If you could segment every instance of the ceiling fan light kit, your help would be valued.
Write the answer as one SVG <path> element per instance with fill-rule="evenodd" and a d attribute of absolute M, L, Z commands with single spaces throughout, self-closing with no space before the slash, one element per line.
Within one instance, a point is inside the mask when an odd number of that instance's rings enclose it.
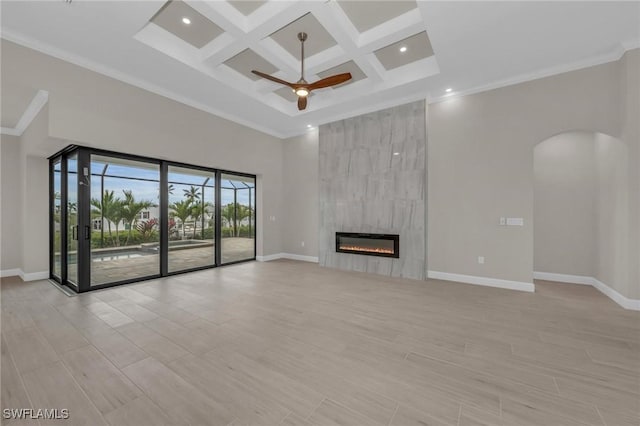
<path fill-rule="evenodd" d="M 304 110 L 307 105 L 307 98 L 312 90 L 334 86 L 350 80 L 352 77 L 351 73 L 347 73 L 339 74 L 324 78 L 313 83 L 308 83 L 304 78 L 304 43 L 307 39 L 307 34 L 301 31 L 297 36 L 301 44 L 301 77 L 297 82 L 291 83 L 286 81 L 269 75 L 256 70 L 252 70 L 253 73 L 261 77 L 280 84 L 290 87 L 298 97 L 298 110 Z"/>

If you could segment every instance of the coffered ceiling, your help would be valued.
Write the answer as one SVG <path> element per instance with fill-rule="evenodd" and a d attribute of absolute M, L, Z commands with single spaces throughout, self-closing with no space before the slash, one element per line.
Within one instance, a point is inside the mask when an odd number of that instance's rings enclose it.
<path fill-rule="evenodd" d="M 116 78 L 223 117 L 283 138 L 306 131 L 308 124 L 316 125 L 419 99 L 433 101 L 617 59 L 624 50 L 638 46 L 640 38 L 640 4 L 636 2 L 556 2 L 358 1 L 328 0 L 310 1 L 196 1 L 192 0 L 150 1 L 6 1 L 2 1 L 2 37 Z M 336 73 L 351 72 L 354 79 L 336 87 L 318 90 L 310 97 L 307 109 L 298 112 L 295 95 L 287 88 L 253 75 L 252 68 L 291 82 L 300 79 L 300 45 L 296 33 L 303 31 L 309 35 L 305 47 L 305 79 L 314 81 Z M 25 93 L 23 102 L 17 92 L 8 105 L 3 94 L 3 109 L 28 104 L 34 93 Z M 3 116 L 3 126 L 22 114 Z"/>

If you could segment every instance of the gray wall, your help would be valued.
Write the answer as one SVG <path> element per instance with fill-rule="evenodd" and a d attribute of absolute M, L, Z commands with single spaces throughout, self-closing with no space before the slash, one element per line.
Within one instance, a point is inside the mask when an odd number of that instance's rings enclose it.
<path fill-rule="evenodd" d="M 601 269 L 615 272 L 600 275 L 599 279 L 628 297 L 640 297 L 640 224 L 639 124 L 640 106 L 640 49 L 627 52 L 620 61 L 429 105 L 429 192 L 429 223 L 428 254 L 430 270 L 530 282 L 533 269 L 533 146 L 558 133 L 578 130 L 598 132 L 620 138 L 627 148 L 627 189 L 628 205 L 625 224 L 616 223 L 617 233 L 602 232 L 603 236 L 627 233 L 629 237 L 610 244 L 628 255 L 623 262 L 603 264 Z M 283 141 L 81 68 L 2 40 L 2 87 L 10 84 L 51 91 L 46 123 L 32 124 L 45 127 L 48 138 L 22 137 L 20 152 L 16 153 L 14 141 L 2 146 L 2 191 L 10 191 L 7 186 L 23 188 L 32 200 L 19 200 L 23 212 L 2 204 L 2 234 L 10 236 L 19 220 L 26 247 L 14 246 L 21 259 L 28 256 L 29 272 L 40 272 L 48 263 L 39 250 L 46 247 L 37 231 L 47 224 L 46 212 L 36 207 L 45 204 L 45 156 L 73 140 L 81 144 L 258 174 L 261 190 L 258 195 L 259 254 L 266 255 L 286 252 L 308 256 L 317 256 L 314 234 L 320 219 L 311 206 L 319 199 L 318 184 L 312 177 L 320 158 L 314 133 Z M 499 216 L 525 217 L 524 228 L 498 227 Z M 2 270 L 17 267 L 11 254 L 3 249 Z M 477 264 L 477 255 L 487 259 L 484 265 Z M 263 219 L 275 215 L 275 222 Z"/>
<path fill-rule="evenodd" d="M 628 148 L 627 162 L 629 199 L 628 252 L 629 257 L 628 268 L 629 297 L 640 298 L 640 118 L 640 48 L 626 52 L 620 63 L 620 74 L 622 106 L 622 140 Z"/>
<path fill-rule="evenodd" d="M 4 271 L 21 268 L 23 235 L 21 235 L 22 223 L 22 188 L 17 177 L 21 175 L 21 163 L 15 159 L 19 158 L 20 146 L 19 137 L 3 135 L 0 138 L 0 270 Z"/>
<path fill-rule="evenodd" d="M 640 49 L 626 52 L 621 60 L 601 65 L 434 104 L 428 105 L 429 185 L 428 198 L 429 224 L 428 251 L 429 269 L 444 272 L 531 282 L 534 268 L 534 147 L 544 140 L 564 132 L 577 131 L 608 134 L 623 141 L 628 150 L 628 225 L 616 222 L 617 232 L 606 232 L 602 223 L 600 241 L 628 231 L 630 238 L 626 238 L 628 262 L 598 259 L 604 265 L 595 274 L 598 279 L 628 297 L 639 297 L 640 255 L 638 244 L 640 240 L 640 207 L 638 197 L 640 193 L 638 122 L 640 98 Z M 498 227 L 500 216 L 525 217 L 525 227 Z M 308 237 L 291 233 L 286 237 L 299 243 L 288 245 L 287 252 L 300 253 L 299 240 Z M 311 183 L 297 186 L 297 190 L 313 198 L 316 185 Z M 608 268 L 627 278 L 624 282 L 618 282 L 603 272 Z M 477 264 L 477 255 L 485 257 L 485 265 Z M 308 229 L 314 229 L 319 225 L 308 220 Z M 305 162 L 312 165 L 312 160 L 305 155 Z M 619 248 L 619 242 L 605 243 Z"/>
<path fill-rule="evenodd" d="M 318 128 L 301 135 L 284 140 L 283 153 L 284 157 L 283 162 L 284 172 L 283 181 L 285 197 L 285 207 L 283 213 L 283 252 L 313 258 L 318 258 L 318 216 L 319 212 L 318 197 Z"/>
<path fill-rule="evenodd" d="M 319 247 L 320 264 L 324 266 L 420 279 L 426 278 L 426 231 L 425 227 L 426 193 L 426 125 L 425 102 L 421 101 L 321 126 L 319 137 L 320 190 Z M 400 234 L 400 259 L 367 256 L 335 252 L 335 235 L 336 231 L 394 234 Z"/>
<path fill-rule="evenodd" d="M 596 234 L 596 217 L 597 183 L 594 138 L 594 133 L 576 132 L 568 132 L 553 137 L 537 145 L 534 150 L 534 271 L 541 272 L 585 276 L 590 277 L 595 276 L 595 263 L 597 251 Z"/>
<path fill-rule="evenodd" d="M 596 235 L 597 254 L 594 260 L 595 270 L 594 277 L 629 298 L 640 298 L 638 288 L 640 284 L 631 280 L 631 272 L 640 259 L 633 260 L 630 256 L 629 241 L 632 234 L 630 230 L 630 198 L 627 162 L 628 154 L 628 146 L 617 138 L 602 134 L 595 134 L 594 139 L 594 155 L 596 175 L 596 202 L 595 211 L 597 223 L 593 230 Z"/>
<path fill-rule="evenodd" d="M 582 130 L 618 136 L 620 129 L 619 61 L 584 69 L 429 105 L 429 154 L 428 159 L 429 181 L 428 225 L 429 229 L 429 270 L 531 283 L 533 278 L 533 195 L 534 191 L 533 162 L 533 147 L 552 136 L 567 131 Z M 524 227 L 499 227 L 499 217 L 524 217 Z M 485 256 L 485 264 L 478 264 L 477 256 Z"/>
<path fill-rule="evenodd" d="M 22 269 L 28 279 L 31 274 L 37 274 L 49 270 L 49 216 L 48 212 L 49 206 L 49 175 L 48 161 L 44 156 L 34 153 L 36 147 L 48 139 L 49 111 L 49 106 L 44 106 L 20 138 L 20 155 L 17 161 L 21 163 L 21 174 L 16 180 L 22 184 L 23 196 L 22 204 L 23 220 L 21 234 L 23 240 L 22 261 Z"/>
<path fill-rule="evenodd" d="M 40 273 L 48 270 L 47 243 L 48 214 L 47 209 L 47 157 L 68 144 L 72 143 L 193 164 L 258 174 L 257 212 L 257 239 L 258 255 L 268 255 L 282 252 L 283 172 L 283 141 L 279 139 L 245 127 L 77 66 L 6 41 L 1 40 L 2 58 L 1 68 L 2 86 L 12 85 L 49 91 L 49 103 L 22 136 L 20 153 L 10 152 L 6 160 L 24 165 L 24 171 L 17 176 L 10 172 L 3 173 L 2 180 L 8 179 L 23 188 L 30 198 L 24 201 L 23 211 L 24 253 L 20 263 L 25 273 Z"/>

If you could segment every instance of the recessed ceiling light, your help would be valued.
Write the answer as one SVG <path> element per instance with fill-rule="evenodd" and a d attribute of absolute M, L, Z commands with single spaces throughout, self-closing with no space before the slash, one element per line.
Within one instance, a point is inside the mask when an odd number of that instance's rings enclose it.
<path fill-rule="evenodd" d="M 407 51 L 407 47 L 405 46 L 401 46 L 403 47 L 399 47 L 401 48 L 399 49 L 401 53 L 403 53 Z"/>
<path fill-rule="evenodd" d="M 446 91 L 448 93 L 452 92 L 452 88 L 447 88 Z"/>
<path fill-rule="evenodd" d="M 400 153 L 398 152 L 394 152 L 393 155 L 396 156 L 400 155 Z"/>
<path fill-rule="evenodd" d="M 187 17 L 183 17 L 182 20 L 183 23 L 187 25 L 190 25 L 191 23 L 191 19 Z"/>
<path fill-rule="evenodd" d="M 307 128 L 312 128 L 313 127 L 310 123 L 309 125 L 308 123 Z"/>

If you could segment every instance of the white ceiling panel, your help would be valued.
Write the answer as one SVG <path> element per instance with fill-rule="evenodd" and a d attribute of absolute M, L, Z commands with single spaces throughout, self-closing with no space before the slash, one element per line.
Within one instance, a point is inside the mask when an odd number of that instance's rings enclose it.
<path fill-rule="evenodd" d="M 431 56 L 434 54 L 429 40 L 427 35 L 424 31 L 407 38 L 396 42 L 375 51 L 376 56 L 386 70 L 394 69 Z"/>
<path fill-rule="evenodd" d="M 196 47 L 201 48 L 224 32 L 222 29 L 192 8 L 184 2 L 179 0 L 172 0 L 164 5 L 163 7 L 151 20 L 154 24 L 158 25 L 178 37 Z M 187 19 L 190 23 L 186 24 L 183 20 Z"/>
<path fill-rule="evenodd" d="M 224 62 L 224 64 L 232 68 L 243 75 L 253 80 L 257 80 L 261 78 L 250 71 L 257 70 L 269 74 L 275 73 L 278 69 L 269 62 L 250 49 L 245 49 L 245 50 Z"/>
<path fill-rule="evenodd" d="M 297 36 L 300 32 L 306 33 L 308 37 L 305 43 L 305 56 L 309 57 L 326 50 L 337 44 L 336 41 L 310 12 L 272 34 L 271 37 L 274 40 L 295 58 L 300 59 L 301 44 Z"/>
<path fill-rule="evenodd" d="M 338 3 L 358 31 L 362 33 L 409 11 L 417 8 L 416 1 L 405 1 L 401 0 L 368 2 L 369 1 L 338 0 Z"/>

